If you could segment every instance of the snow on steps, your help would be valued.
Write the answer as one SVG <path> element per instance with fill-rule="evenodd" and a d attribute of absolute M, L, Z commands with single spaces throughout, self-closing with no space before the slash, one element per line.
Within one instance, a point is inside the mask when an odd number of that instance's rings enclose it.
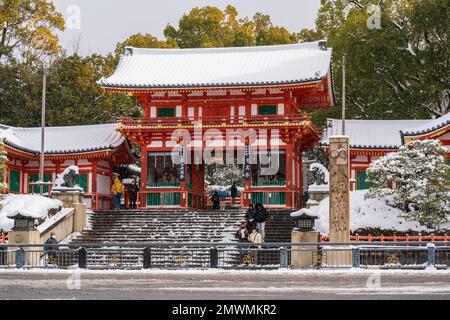
<path fill-rule="evenodd" d="M 89 215 L 90 226 L 80 235 L 70 240 L 70 245 L 91 244 L 105 244 L 104 248 L 88 248 L 88 264 L 92 266 L 119 263 L 123 265 L 142 266 L 142 248 L 134 249 L 107 248 L 107 244 L 134 243 L 138 244 L 149 243 L 174 243 L 189 242 L 194 244 L 201 242 L 234 242 L 238 241 L 233 236 L 240 222 L 244 217 L 244 212 L 239 210 L 229 210 L 224 212 L 214 211 L 200 212 L 190 211 L 186 212 L 180 211 L 145 211 L 141 212 L 133 211 L 113 211 L 94 213 Z M 205 267 L 209 262 L 209 248 L 191 252 L 185 251 L 181 248 L 152 249 L 152 264 L 160 266 L 173 266 L 175 259 L 182 264 L 186 258 L 190 266 Z M 236 260 L 236 255 L 229 255 L 228 260 Z"/>

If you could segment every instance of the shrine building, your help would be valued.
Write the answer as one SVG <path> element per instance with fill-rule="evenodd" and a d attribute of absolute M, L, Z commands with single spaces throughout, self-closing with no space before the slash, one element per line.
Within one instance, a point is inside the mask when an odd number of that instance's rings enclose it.
<path fill-rule="evenodd" d="M 79 174 L 77 178 L 77 184 L 84 189 L 84 201 L 89 209 L 109 209 L 111 201 L 110 187 L 112 183 L 112 175 L 113 165 L 134 163 L 135 159 L 132 155 L 126 140 L 117 130 L 118 124 L 104 124 L 99 125 L 63 127 L 46 127 L 45 132 L 45 149 L 44 182 L 53 182 L 59 173 L 63 172 L 68 166 L 75 165 L 79 167 Z M 0 134 L 7 156 L 5 180 L 7 188 L 6 193 L 39 193 L 39 186 L 29 184 L 39 180 L 39 175 L 41 136 L 41 128 L 20 128 L 0 125 Z M 51 186 L 44 186 L 44 193 L 51 192 Z"/>
<path fill-rule="evenodd" d="M 446 115 L 436 119 L 418 120 L 347 120 L 345 125 L 346 133 L 350 138 L 351 178 L 353 183 L 352 190 L 358 190 L 369 189 L 371 185 L 366 182 L 366 170 L 373 161 L 389 153 L 398 151 L 399 147 L 414 140 L 437 139 L 448 149 L 446 160 L 450 166 L 450 112 Z M 326 128 L 321 143 L 327 151 L 328 149 L 328 138 L 333 135 L 338 135 L 342 134 L 342 119 L 328 119 Z"/>
<path fill-rule="evenodd" d="M 142 49 L 126 47 L 117 68 L 112 76 L 100 80 L 99 84 L 109 93 L 124 92 L 134 97 L 142 108 L 144 116 L 140 118 L 121 118 L 118 129 L 121 135 L 141 146 L 141 170 L 140 207 L 162 207 L 205 208 L 205 168 L 209 160 L 240 165 L 244 179 L 243 204 L 260 203 L 270 207 L 296 208 L 301 206 L 302 184 L 302 153 L 317 144 L 320 139 L 320 134 L 304 111 L 334 106 L 334 96 L 331 69 L 332 51 L 323 41 L 310 43 L 259 47 L 190 49 Z"/>

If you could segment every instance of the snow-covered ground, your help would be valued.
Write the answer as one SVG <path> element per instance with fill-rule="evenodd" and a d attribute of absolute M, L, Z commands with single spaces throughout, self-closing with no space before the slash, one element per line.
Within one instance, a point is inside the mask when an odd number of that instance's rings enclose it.
<path fill-rule="evenodd" d="M 359 190 L 350 193 L 350 222 L 352 231 L 362 228 L 371 228 L 392 229 L 398 231 L 406 231 L 410 230 L 419 231 L 434 231 L 420 225 L 418 222 L 406 221 L 404 218 L 400 217 L 401 211 L 388 205 L 388 199 L 365 199 L 366 190 Z M 325 235 L 328 234 L 329 224 L 329 198 L 327 197 L 316 206 L 311 207 L 309 213 L 320 217 L 316 222 L 316 229 Z M 450 222 L 440 227 L 446 228 L 450 228 Z"/>
<path fill-rule="evenodd" d="M 57 209 L 63 207 L 61 200 L 51 199 L 43 196 L 27 194 L 28 195 L 11 195 L 7 195 L 2 201 L 0 212 L 0 228 L 6 230 L 11 230 L 15 221 L 9 218 L 19 214 L 25 217 L 31 217 L 37 219 L 47 218 L 49 209 Z"/>
<path fill-rule="evenodd" d="M 0 269 L 0 274 L 19 274 L 23 273 L 27 274 L 37 274 L 41 273 L 48 274 L 72 274 L 75 272 L 86 274 L 147 274 L 162 275 L 166 274 L 181 275 L 204 275 L 208 274 L 225 275 L 266 275 L 270 276 L 283 275 L 320 275 L 353 274 L 366 274 L 370 275 L 374 274 L 395 275 L 409 275 L 432 274 L 441 274 L 446 275 L 450 274 L 450 269 L 417 269 L 413 270 L 403 269 L 349 268 L 311 269 L 268 269 L 248 270 L 238 269 L 234 270 L 217 268 L 181 269 L 144 269 L 134 270 L 114 269 L 97 270 L 81 269 L 76 266 L 66 269 Z"/>

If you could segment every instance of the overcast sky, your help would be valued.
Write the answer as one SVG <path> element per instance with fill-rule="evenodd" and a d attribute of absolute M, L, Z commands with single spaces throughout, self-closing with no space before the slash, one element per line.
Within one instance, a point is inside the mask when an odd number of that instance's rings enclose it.
<path fill-rule="evenodd" d="M 270 15 L 274 24 L 286 27 L 289 31 L 297 31 L 306 27 L 314 27 L 314 23 L 321 0 L 54 0 L 57 10 L 64 15 L 68 27 L 61 37 L 63 47 L 71 53 L 76 43 L 79 43 L 79 53 L 84 55 L 94 53 L 106 54 L 114 50 L 117 43 L 136 33 L 150 33 L 163 39 L 163 30 L 167 23 L 177 26 L 178 21 L 182 14 L 190 11 L 192 7 L 211 5 L 224 9 L 229 3 L 238 9 L 239 17 L 251 17 L 259 11 Z"/>

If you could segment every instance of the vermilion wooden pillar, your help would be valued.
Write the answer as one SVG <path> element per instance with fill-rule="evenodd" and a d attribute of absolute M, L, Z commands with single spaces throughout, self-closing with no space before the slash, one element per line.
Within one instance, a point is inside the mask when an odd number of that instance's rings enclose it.
<path fill-rule="evenodd" d="M 139 207 L 142 208 L 146 207 L 147 203 L 146 194 L 145 192 L 147 188 L 148 170 L 148 152 L 147 145 L 141 145 L 141 179 L 140 198 L 140 202 Z"/>
<path fill-rule="evenodd" d="M 299 175 L 298 173 L 299 181 L 299 198 L 298 196 L 299 202 L 298 207 L 303 207 L 303 158 L 302 160 L 303 152 L 301 148 L 299 150 L 298 160 L 299 159 L 298 165 Z"/>
<path fill-rule="evenodd" d="M 92 191 L 91 191 L 93 196 L 91 201 L 95 201 L 95 205 L 93 207 L 96 209 L 100 208 L 99 207 L 98 201 L 99 199 L 97 195 L 97 180 L 98 164 L 98 160 L 93 160 L 92 163 Z"/>
<path fill-rule="evenodd" d="M 287 189 L 286 200 L 286 206 L 289 207 L 295 207 L 293 194 L 293 181 L 292 170 L 293 150 L 292 141 L 289 141 L 286 146 L 286 185 Z"/>

